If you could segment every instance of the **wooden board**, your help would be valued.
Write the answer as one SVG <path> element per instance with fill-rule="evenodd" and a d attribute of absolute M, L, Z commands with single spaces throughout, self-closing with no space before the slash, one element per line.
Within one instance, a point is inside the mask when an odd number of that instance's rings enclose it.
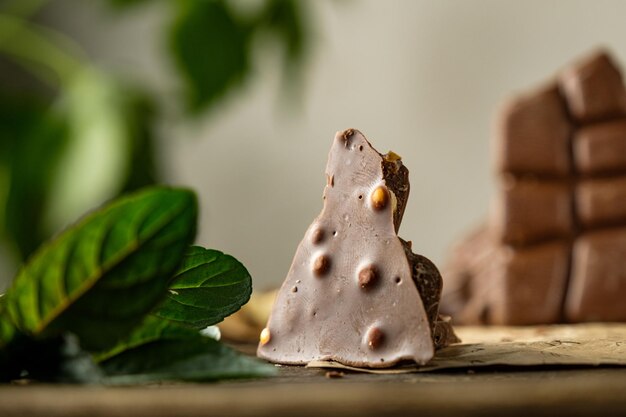
<path fill-rule="evenodd" d="M 328 379 L 323 370 L 288 367 L 282 368 L 280 377 L 267 380 L 199 385 L 177 385 L 119 388 L 56 386 L 12 386 L 0 388 L 0 417 L 44 416 L 49 417 L 64 416 L 115 417 L 120 416 L 147 417 L 168 416 L 266 416 L 270 417 L 291 416 L 405 416 L 416 415 L 459 416 L 594 415 L 598 416 L 626 414 L 626 369 L 544 370 L 465 373 L 406 374 L 398 375 L 346 374 L 342 378 Z"/>

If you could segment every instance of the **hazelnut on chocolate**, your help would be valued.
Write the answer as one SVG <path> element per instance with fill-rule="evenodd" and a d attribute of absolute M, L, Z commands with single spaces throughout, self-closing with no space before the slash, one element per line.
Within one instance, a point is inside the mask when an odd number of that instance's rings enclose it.
<path fill-rule="evenodd" d="M 261 331 L 260 336 L 260 343 L 261 345 L 265 345 L 270 342 L 271 336 L 270 332 L 268 328 L 265 328 Z"/>
<path fill-rule="evenodd" d="M 383 344 L 384 340 L 384 333 L 377 327 L 372 327 L 367 334 L 367 344 L 370 349 L 375 350 L 379 348 Z"/>
<path fill-rule="evenodd" d="M 378 278 L 378 271 L 374 265 L 369 265 L 359 271 L 358 278 L 358 282 L 361 288 L 366 289 L 371 287 L 375 285 Z"/>
<path fill-rule="evenodd" d="M 377 186 L 373 191 L 371 195 L 372 207 L 376 210 L 380 210 L 384 209 L 387 205 L 389 200 L 389 193 L 385 186 Z"/>
<path fill-rule="evenodd" d="M 321 277 L 325 275 L 328 271 L 330 267 L 330 261 L 327 255 L 319 255 L 315 260 L 313 266 L 313 272 L 317 277 Z"/>

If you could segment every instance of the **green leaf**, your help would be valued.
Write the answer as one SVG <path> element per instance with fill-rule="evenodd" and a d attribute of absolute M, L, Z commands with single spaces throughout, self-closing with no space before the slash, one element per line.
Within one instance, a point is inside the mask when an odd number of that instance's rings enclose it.
<path fill-rule="evenodd" d="M 4 175 L 4 180 L 0 179 L 0 231 L 19 261 L 23 260 L 39 246 L 46 236 L 42 220 L 45 207 L 50 195 L 51 177 L 66 147 L 67 130 L 63 119 L 57 111 L 50 109 L 48 104 L 34 98 L 20 98 L 9 95 L 0 94 L 0 165 Z"/>
<path fill-rule="evenodd" d="M 249 299 L 252 289 L 252 283 L 249 273 L 241 263 L 231 256 L 215 250 L 206 249 L 196 246 L 190 248 L 184 257 L 183 262 L 171 285 L 167 297 L 164 302 L 155 312 L 156 316 L 195 328 L 201 329 L 219 322 L 229 315 L 240 309 Z"/>
<path fill-rule="evenodd" d="M 56 230 L 78 216 L 86 210 L 118 195 L 122 190 L 126 191 L 154 182 L 153 150 L 149 125 L 152 121 L 152 104 L 146 94 L 96 69 L 86 68 L 75 74 L 56 103 L 58 109 L 63 113 L 67 128 L 65 149 L 54 171 L 46 173 L 51 179 L 48 187 L 55 198 L 47 201 L 44 221 L 48 231 Z"/>
<path fill-rule="evenodd" d="M 230 378 L 259 377 L 273 375 L 277 372 L 274 367 L 256 359 L 242 355 L 212 339 L 201 335 L 196 331 L 156 317 L 148 317 L 144 324 L 127 338 L 110 351 L 97 357 L 101 367 L 108 376 L 107 382 L 114 384 L 130 384 L 166 380 L 206 381 Z"/>
<path fill-rule="evenodd" d="M 276 33 L 279 41 L 283 43 L 285 47 L 287 65 L 298 65 L 303 58 L 308 47 L 309 39 L 304 17 L 307 13 L 303 10 L 306 6 L 305 2 L 296 0 L 270 0 L 267 4 L 260 23 Z"/>
<path fill-rule="evenodd" d="M 169 48 L 176 64 L 184 79 L 188 106 L 191 111 L 196 112 L 205 109 L 212 104 L 229 89 L 243 80 L 249 74 L 249 47 L 251 32 L 247 24 L 240 22 L 223 1 L 205 0 L 180 0 L 172 3 L 176 8 L 176 17 L 170 32 Z"/>
<path fill-rule="evenodd" d="M 136 190 L 159 182 L 158 166 L 156 156 L 157 152 L 153 128 L 155 119 L 156 107 L 153 97 L 145 91 L 139 89 L 135 89 L 127 86 L 119 86 L 117 97 L 120 102 L 119 106 L 123 115 L 127 141 L 127 170 L 122 188 L 126 192 Z"/>
<path fill-rule="evenodd" d="M 17 329 L 30 337 L 43 337 L 69 331 L 78 336 L 84 348 L 91 350 L 102 350 L 114 344 L 140 322 L 143 317 L 163 299 L 170 279 L 179 264 L 186 249 L 194 238 L 197 213 L 196 197 L 191 191 L 161 187 L 155 187 L 122 198 L 91 214 L 38 250 L 29 262 L 19 272 L 12 286 L 6 293 L 6 306 Z"/>

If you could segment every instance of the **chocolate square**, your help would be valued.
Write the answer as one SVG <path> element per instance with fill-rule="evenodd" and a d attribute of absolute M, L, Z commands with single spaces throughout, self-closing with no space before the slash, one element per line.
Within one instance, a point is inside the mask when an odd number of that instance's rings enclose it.
<path fill-rule="evenodd" d="M 571 114 L 579 122 L 585 123 L 608 119 L 626 114 L 626 92 L 620 72 L 616 65 L 606 52 L 601 51 L 573 65 L 562 72 L 560 76 L 560 85 L 567 102 Z"/>
<path fill-rule="evenodd" d="M 500 261 L 490 284 L 494 286 L 493 303 L 489 316 L 489 320 L 492 324 L 527 325 L 558 322 L 561 318 L 561 308 L 567 280 L 569 261 L 569 244 L 565 242 L 553 242 L 520 249 L 502 247 L 500 253 Z"/>
<path fill-rule="evenodd" d="M 626 119 L 619 120 L 595 124 L 579 129 L 574 136 L 573 143 L 574 161 L 576 169 L 581 175 L 604 175 L 614 173 L 626 173 Z"/>
<path fill-rule="evenodd" d="M 576 207 L 578 219 L 581 225 L 585 228 L 622 224 L 626 224 L 626 176 L 620 176 L 581 181 L 576 185 Z"/>
<path fill-rule="evenodd" d="M 496 164 L 499 171 L 517 174 L 527 174 L 553 176 L 566 176 L 570 169 L 568 157 L 569 149 L 569 138 L 571 130 L 564 102 L 555 84 L 551 84 L 543 88 L 526 95 L 516 97 L 504 105 L 497 122 L 495 136 L 495 152 Z"/>
<path fill-rule="evenodd" d="M 503 181 L 503 189 L 494 201 L 492 221 L 492 226 L 497 236 L 505 243 L 513 245 L 524 245 L 553 238 L 561 238 L 571 236 L 573 228 L 572 200 L 568 185 L 564 182 L 552 181 L 540 181 L 508 178 Z"/>
<path fill-rule="evenodd" d="M 617 229 L 605 230 L 586 234 L 578 238 L 574 246 L 572 272 L 566 304 L 566 319 L 573 322 L 586 321 L 626 321 L 626 227 Z"/>

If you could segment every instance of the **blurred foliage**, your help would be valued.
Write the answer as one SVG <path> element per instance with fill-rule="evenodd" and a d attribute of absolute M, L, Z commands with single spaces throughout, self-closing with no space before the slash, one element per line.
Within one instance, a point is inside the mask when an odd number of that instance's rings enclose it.
<path fill-rule="evenodd" d="M 197 111 L 209 105 L 221 95 L 242 80 L 249 70 L 249 62 L 248 51 L 251 39 L 251 28 L 243 23 L 238 23 L 223 3 L 212 1 L 200 1 L 185 0 L 176 2 L 176 16 L 170 34 L 170 49 L 180 71 L 185 78 L 187 102 L 190 110 Z M 205 74 L 211 74 L 210 78 Z"/>
<path fill-rule="evenodd" d="M 153 126 L 162 106 L 146 86 L 131 85 L 121 77 L 116 77 L 95 66 L 76 41 L 40 23 L 38 11 L 58 6 L 54 0 L 0 0 L 0 236 L 14 254 L 17 262 L 24 261 L 41 242 L 82 212 L 120 194 L 159 181 L 159 165 Z M 241 4 L 223 0 L 158 0 L 167 8 L 171 17 L 158 34 L 167 46 L 167 52 L 179 75 L 181 88 L 180 104 L 189 116 L 203 115 L 216 107 L 225 96 L 251 77 L 253 56 L 259 44 L 254 38 L 268 34 L 273 45 L 282 50 L 286 82 L 292 82 L 298 73 L 309 44 L 305 2 L 297 0 L 263 0 L 254 9 L 242 10 Z M 127 9 L 137 10 L 154 5 L 157 0 L 102 0 L 122 14 Z"/>

